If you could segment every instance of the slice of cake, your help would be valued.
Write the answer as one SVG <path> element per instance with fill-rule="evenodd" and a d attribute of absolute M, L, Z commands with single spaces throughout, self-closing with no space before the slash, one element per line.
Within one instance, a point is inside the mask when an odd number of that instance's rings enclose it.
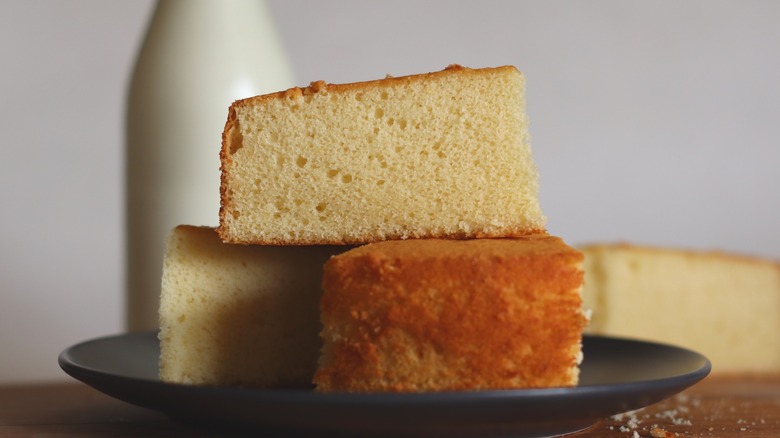
<path fill-rule="evenodd" d="M 230 245 L 222 243 L 213 228 L 179 226 L 167 237 L 163 270 L 160 309 L 160 379 L 167 382 L 208 385 L 279 386 L 310 385 L 321 347 L 318 305 L 321 293 L 322 266 L 330 256 L 346 249 L 342 247 L 273 247 Z"/>
<path fill-rule="evenodd" d="M 314 381 L 319 392 L 403 392 L 576 386 L 581 355 L 581 333 L 585 323 L 580 292 L 583 276 L 581 269 L 582 255 L 554 236 L 535 236 L 516 239 L 441 240 L 434 239 L 388 241 L 362 246 L 330 259 L 325 266 L 321 306 L 323 353 Z"/>
<path fill-rule="evenodd" d="M 585 278 L 584 297 L 586 306 L 592 309 L 592 319 L 587 331 L 592 333 L 639 338 L 683 346 L 704 354 L 713 363 L 713 374 L 780 372 L 780 266 L 774 262 L 714 252 L 700 252 L 617 244 L 585 246 L 581 249 L 585 255 Z"/>
<path fill-rule="evenodd" d="M 467 238 L 519 236 L 544 231 L 546 225 L 538 201 L 538 177 L 530 146 L 524 95 L 524 76 L 512 66 L 474 70 L 453 65 L 442 72 L 339 85 L 317 82 L 308 87 L 236 101 L 230 108 L 221 151 L 221 203 L 219 233 L 224 242 L 285 245 L 289 244 L 364 243 L 389 239 L 445 237 Z"/>

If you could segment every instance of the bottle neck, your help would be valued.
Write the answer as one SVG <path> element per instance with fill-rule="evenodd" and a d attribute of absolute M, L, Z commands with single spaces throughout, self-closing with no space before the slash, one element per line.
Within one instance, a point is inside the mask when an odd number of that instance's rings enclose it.
<path fill-rule="evenodd" d="M 219 22 L 223 19 L 236 20 L 240 22 L 257 23 L 257 19 L 268 13 L 267 6 L 265 0 L 158 0 L 155 9 L 155 17 L 171 21 L 173 15 L 184 21 L 203 22 Z"/>
<path fill-rule="evenodd" d="M 148 34 L 165 32 L 161 37 L 166 38 L 176 35 L 189 35 L 208 34 L 217 35 L 221 38 L 228 38 L 232 35 L 240 35 L 260 30 L 271 35 L 275 34 L 269 8 L 264 0 L 158 0 L 149 27 Z"/>

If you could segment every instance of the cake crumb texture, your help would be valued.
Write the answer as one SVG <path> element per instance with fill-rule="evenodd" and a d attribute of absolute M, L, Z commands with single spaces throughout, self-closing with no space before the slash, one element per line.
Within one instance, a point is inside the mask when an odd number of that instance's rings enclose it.
<path fill-rule="evenodd" d="M 390 239 L 425 238 L 469 238 L 519 236 L 545 232 L 545 219 L 538 203 L 538 176 L 530 145 L 525 102 L 525 78 L 514 66 L 479 69 L 451 66 L 440 72 L 348 84 L 330 84 L 320 81 L 306 87 L 240 100 L 232 104 L 224 131 L 221 155 L 221 201 L 219 234 L 225 242 L 285 245 L 304 244 L 360 244 Z"/>
<path fill-rule="evenodd" d="M 162 381 L 189 384 L 266 387 L 310 386 L 320 351 L 319 301 L 321 293 L 322 266 L 329 257 L 345 249 L 341 247 L 273 247 L 230 245 L 222 243 L 213 228 L 185 226 L 179 226 L 170 233 L 166 240 L 159 314 L 160 322 L 160 377 Z"/>

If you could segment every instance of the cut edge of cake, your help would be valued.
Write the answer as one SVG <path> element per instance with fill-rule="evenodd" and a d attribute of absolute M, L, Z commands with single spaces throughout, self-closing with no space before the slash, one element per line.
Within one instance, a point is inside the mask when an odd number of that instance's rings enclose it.
<path fill-rule="evenodd" d="M 528 124 L 524 98 L 525 80 L 521 73 L 513 66 L 472 69 L 456 65 L 451 65 L 442 71 L 343 84 L 329 84 L 322 81 L 313 82 L 309 87 L 295 87 L 284 91 L 238 100 L 231 105 L 223 134 L 223 144 L 220 152 L 221 170 L 219 225 L 217 231 L 223 241 L 232 243 L 278 245 L 354 244 L 362 244 L 385 240 L 419 238 L 453 238 L 457 239 L 515 237 L 546 232 L 546 218 L 541 211 L 538 199 L 538 174 L 529 143 Z M 319 222 L 329 220 L 330 208 L 342 207 L 335 201 L 336 207 L 328 205 L 329 199 L 309 200 L 286 193 L 274 201 L 264 199 L 261 206 L 253 201 L 244 207 L 254 209 L 253 217 L 262 209 L 275 209 L 274 218 L 304 211 L 308 226 L 282 227 L 282 232 L 268 230 L 275 219 L 262 220 L 264 229 L 245 230 L 259 225 L 240 226 L 235 224 L 244 212 L 235 205 L 236 196 L 231 185 L 231 173 L 235 170 L 234 155 L 244 147 L 244 135 L 236 114 L 244 108 L 282 101 L 299 100 L 303 103 L 328 95 L 364 90 L 401 88 L 449 77 L 479 77 L 488 75 L 512 75 L 520 82 L 518 100 L 513 112 L 518 112 L 518 126 L 510 128 L 503 126 L 503 130 L 519 130 L 515 134 L 523 139 L 511 148 L 517 148 L 517 159 L 522 158 L 522 166 L 513 166 L 517 175 L 503 175 L 505 180 L 512 181 L 511 194 L 512 201 L 500 200 L 501 208 L 480 206 L 475 207 L 473 212 L 463 213 L 469 205 L 457 205 L 462 217 L 445 220 L 433 218 L 428 222 L 421 218 L 430 213 L 421 210 L 415 219 L 414 212 L 420 206 L 413 203 L 418 201 L 411 191 L 404 199 L 404 218 L 398 222 L 397 208 L 370 207 L 383 212 L 385 223 L 379 225 L 358 223 L 347 233 L 330 234 L 326 233 L 316 234 Z M 270 152 L 264 160 L 282 160 L 280 166 L 291 166 L 294 161 L 301 169 L 293 168 L 297 178 L 306 179 L 308 168 L 314 164 L 314 158 L 301 154 L 296 157 L 279 157 Z M 355 172 L 332 168 L 327 176 L 357 183 Z M 393 160 L 379 155 L 367 159 L 373 164 L 381 162 L 382 167 Z M 490 191 L 500 193 L 499 185 L 486 180 L 482 187 L 494 187 Z M 386 116 L 389 126 L 397 119 L 396 127 L 408 121 Z M 257 176 L 260 185 L 274 179 Z M 322 187 L 329 179 L 323 178 L 314 187 Z M 251 131 L 263 130 L 263 126 L 252 126 Z M 471 186 L 463 193 L 475 193 Z M 432 199 L 425 205 L 432 205 L 439 201 Z M 380 186 L 375 190 L 389 190 Z M 481 157 L 475 157 L 475 163 L 480 161 Z M 375 184 L 385 182 L 380 178 Z M 485 170 L 484 175 L 494 174 Z M 280 117 L 286 117 L 282 109 Z M 434 225 L 417 226 L 421 223 Z M 363 202 L 362 206 L 374 204 Z M 443 213 L 453 208 L 439 211 Z"/>

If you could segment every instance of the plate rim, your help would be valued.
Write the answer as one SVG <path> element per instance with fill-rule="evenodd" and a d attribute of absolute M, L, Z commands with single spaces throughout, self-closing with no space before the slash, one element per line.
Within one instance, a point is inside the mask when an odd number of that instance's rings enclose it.
<path fill-rule="evenodd" d="M 241 405 L 242 401 L 248 404 L 290 406 L 309 408 L 326 406 L 330 409 L 352 408 L 369 414 L 372 410 L 415 409 L 425 412 L 478 406 L 480 412 L 490 407 L 506 408 L 531 401 L 541 405 L 561 403 L 575 404 L 584 400 L 625 397 L 629 395 L 653 392 L 653 397 L 637 398 L 621 405 L 616 399 L 614 407 L 594 416 L 596 410 L 569 417 L 580 422 L 571 426 L 570 431 L 581 429 L 585 421 L 592 424 L 607 416 L 640 408 L 667 398 L 695 384 L 705 378 L 711 372 L 711 364 L 708 358 L 689 349 L 673 345 L 621 337 L 583 335 L 583 342 L 589 339 L 605 342 L 629 343 L 640 346 L 660 347 L 692 356 L 701 362 L 701 367 L 677 375 L 659 378 L 603 384 L 589 384 L 573 387 L 526 389 L 508 389 L 469 391 L 449 391 L 418 393 L 318 393 L 310 389 L 271 389 L 239 387 L 190 385 L 166 382 L 155 379 L 120 374 L 81 363 L 73 356 L 78 350 L 106 342 L 121 342 L 129 337 L 152 338 L 157 339 L 157 331 L 123 333 L 94 338 L 71 345 L 59 354 L 58 362 L 63 371 L 72 377 L 110 396 L 129 403 L 163 412 L 172 417 L 187 416 L 188 408 L 180 409 L 167 406 L 164 399 L 184 396 L 193 397 L 188 402 L 196 413 L 200 408 L 198 401 L 213 399 Z M 166 396 L 156 400 L 147 400 L 145 396 L 150 392 L 161 392 Z M 538 421 L 549 421 L 550 417 L 542 416 Z M 231 420 L 217 416 L 216 421 Z M 263 424 L 261 419 L 258 424 L 249 424 L 256 427 Z M 133 388 L 129 392 L 121 387 Z"/>

